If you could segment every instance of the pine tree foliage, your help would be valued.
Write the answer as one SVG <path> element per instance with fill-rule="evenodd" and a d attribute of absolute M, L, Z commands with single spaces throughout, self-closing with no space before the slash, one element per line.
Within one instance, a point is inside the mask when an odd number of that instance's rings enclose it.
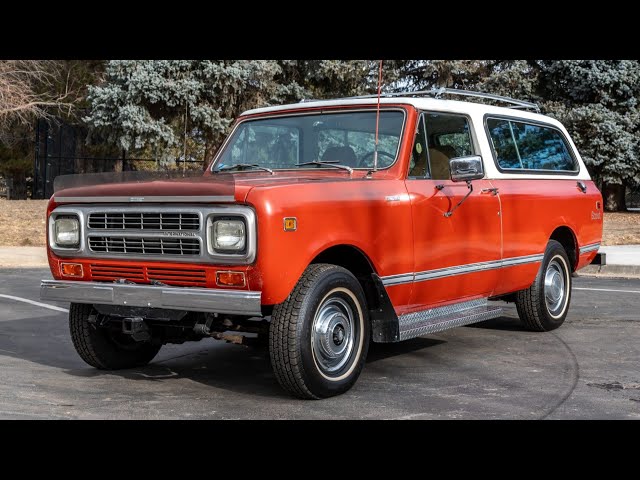
<path fill-rule="evenodd" d="M 182 157 L 186 146 L 187 157 L 208 162 L 229 130 L 234 119 L 244 110 L 256 107 L 316 99 L 376 93 L 379 62 L 374 60 L 173 60 L 117 61 L 105 62 L 78 62 L 79 67 L 70 70 L 69 80 L 89 84 L 87 100 L 89 108 L 83 120 L 92 128 L 131 154 L 170 160 Z M 624 193 L 627 188 L 640 188 L 640 61 L 630 60 L 384 60 L 383 65 L 383 92 L 423 90 L 440 86 L 483 91 L 533 101 L 540 105 L 544 113 L 559 119 L 566 125 L 592 175 L 604 192 L 608 209 L 624 209 Z M 12 127 L 0 133 L 10 139 L 19 128 Z M 91 75 L 85 69 L 92 63 L 100 75 Z M 12 147 L 3 144 L 6 158 L 12 157 Z"/>

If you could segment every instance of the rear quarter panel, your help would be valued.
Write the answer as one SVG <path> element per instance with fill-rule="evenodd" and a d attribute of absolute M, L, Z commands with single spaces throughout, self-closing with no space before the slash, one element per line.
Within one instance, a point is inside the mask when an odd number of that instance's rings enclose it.
<path fill-rule="evenodd" d="M 601 242 L 602 234 L 602 196 L 592 181 L 583 181 L 587 186 L 587 192 L 582 194 L 577 185 L 577 180 L 560 179 L 556 180 L 540 179 L 524 179 L 520 180 L 506 179 L 493 179 L 491 183 L 498 187 L 501 201 L 503 240 L 503 258 L 509 258 L 543 253 L 552 234 L 559 227 L 568 227 L 575 236 L 576 252 L 581 247 Z M 537 263 L 506 268 L 500 280 L 496 294 L 506 293 L 528 287 L 533 281 L 541 264 Z M 578 256 L 577 269 L 587 266 L 598 252 L 592 251 Z"/>

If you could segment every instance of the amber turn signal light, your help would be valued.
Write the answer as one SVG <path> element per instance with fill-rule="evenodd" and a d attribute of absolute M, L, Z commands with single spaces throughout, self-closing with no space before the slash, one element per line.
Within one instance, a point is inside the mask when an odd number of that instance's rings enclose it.
<path fill-rule="evenodd" d="M 63 276 L 78 277 L 83 277 L 83 268 L 82 264 L 72 263 L 61 263 L 61 271 Z"/>
<path fill-rule="evenodd" d="M 282 220 L 284 220 L 284 231 L 296 231 L 297 229 L 297 219 L 294 217 L 286 217 Z"/>
<path fill-rule="evenodd" d="M 246 285 L 245 272 L 227 271 L 220 271 L 216 273 L 216 284 L 220 286 L 243 287 Z"/>

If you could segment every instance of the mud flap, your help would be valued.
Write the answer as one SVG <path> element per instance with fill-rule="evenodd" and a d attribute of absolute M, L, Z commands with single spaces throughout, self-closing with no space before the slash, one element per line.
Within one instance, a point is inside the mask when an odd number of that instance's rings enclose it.
<path fill-rule="evenodd" d="M 394 308 L 389 298 L 381 279 L 377 274 L 373 273 L 372 278 L 377 297 L 376 308 L 370 310 L 370 315 L 372 326 L 372 338 L 375 343 L 383 343 L 396 342 L 400 340 L 399 327 L 399 321 Z"/>

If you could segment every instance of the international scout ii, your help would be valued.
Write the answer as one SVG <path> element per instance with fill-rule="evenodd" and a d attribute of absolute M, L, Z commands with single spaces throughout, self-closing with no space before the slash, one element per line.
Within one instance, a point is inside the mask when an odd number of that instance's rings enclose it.
<path fill-rule="evenodd" d="M 100 369 L 132 368 L 150 363 L 163 344 L 211 337 L 239 343 L 268 341 L 272 366 L 280 385 L 297 397 L 315 399 L 341 394 L 354 385 L 365 362 L 370 342 L 395 342 L 501 316 L 500 300 L 515 302 L 521 322 L 530 330 L 549 332 L 565 321 L 571 298 L 572 273 L 593 262 L 602 240 L 603 201 L 566 129 L 557 120 L 537 113 L 535 104 L 476 92 L 442 90 L 309 102 L 250 110 L 241 115 L 211 164 L 198 178 L 69 185 L 56 191 L 48 206 L 48 258 L 54 280 L 42 280 L 41 299 L 71 302 L 69 319 L 72 342 L 85 363 Z M 445 99 L 456 95 L 480 97 L 478 103 Z"/>

